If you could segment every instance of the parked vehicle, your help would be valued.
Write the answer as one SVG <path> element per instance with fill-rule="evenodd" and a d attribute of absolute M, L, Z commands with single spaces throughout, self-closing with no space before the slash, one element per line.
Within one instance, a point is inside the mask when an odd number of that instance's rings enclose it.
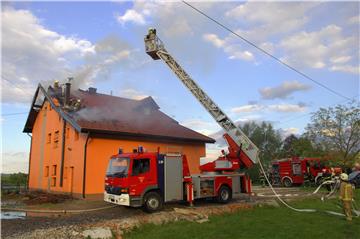
<path fill-rule="evenodd" d="M 358 170 L 359 171 L 355 171 L 349 174 L 349 182 L 353 184 L 356 188 L 360 188 L 360 171 Z"/>
<path fill-rule="evenodd" d="M 324 178 L 331 176 L 334 171 L 330 168 L 326 166 L 323 161 L 319 158 L 307 158 L 294 157 L 273 161 L 271 166 L 270 175 L 270 180 L 274 186 L 281 186 L 290 187 L 294 185 L 302 185 L 305 181 L 309 181 L 318 185 L 319 185 L 323 182 Z"/>
<path fill-rule="evenodd" d="M 143 152 L 140 146 L 138 151 L 133 153 L 120 153 L 111 157 L 106 174 L 105 183 L 104 201 L 119 205 L 135 207 L 143 207 L 148 212 L 153 212 L 161 209 L 164 203 L 176 201 L 186 201 L 192 205 L 194 199 L 207 198 L 213 198 L 222 203 L 227 203 L 231 200 L 233 195 L 243 192 L 251 192 L 251 182 L 248 176 L 233 169 L 238 169 L 238 166 L 228 168 L 224 172 L 224 167 L 228 167 L 231 163 L 227 165 L 224 159 L 218 159 L 218 167 L 212 172 L 206 172 L 191 175 L 189 169 L 186 156 L 178 154 L 161 154 L 157 152 Z"/>

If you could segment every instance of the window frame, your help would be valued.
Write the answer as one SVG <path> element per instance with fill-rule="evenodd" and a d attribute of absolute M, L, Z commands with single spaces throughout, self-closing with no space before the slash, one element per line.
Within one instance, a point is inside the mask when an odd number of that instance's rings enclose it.
<path fill-rule="evenodd" d="M 133 162 L 132 161 L 131 171 L 132 169 L 131 174 L 132 176 L 136 176 L 148 173 L 150 172 L 151 165 L 151 161 L 150 158 L 137 158 L 132 160 Z M 146 169 L 144 166 L 144 162 L 143 163 L 143 164 L 139 166 L 139 171 L 137 172 L 135 172 L 135 166 L 136 164 L 134 163 L 139 161 L 144 161 L 146 162 L 147 160 L 148 164 L 146 167 Z M 143 169 L 145 168 L 145 170 Z"/>

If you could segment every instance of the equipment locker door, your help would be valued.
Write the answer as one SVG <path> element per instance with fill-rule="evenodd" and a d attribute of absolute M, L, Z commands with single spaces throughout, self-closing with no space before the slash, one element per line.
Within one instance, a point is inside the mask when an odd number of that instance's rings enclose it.
<path fill-rule="evenodd" d="M 165 177 L 164 184 L 165 191 L 164 194 L 164 200 L 165 202 L 169 201 L 182 200 L 183 198 L 183 174 L 182 169 L 183 171 L 182 165 L 183 167 L 182 160 L 182 156 L 167 156 L 169 155 L 165 156 L 164 165 L 164 179 Z"/>

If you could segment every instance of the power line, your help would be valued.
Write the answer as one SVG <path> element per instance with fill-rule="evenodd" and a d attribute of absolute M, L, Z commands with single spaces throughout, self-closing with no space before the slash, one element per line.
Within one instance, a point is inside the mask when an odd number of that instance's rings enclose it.
<path fill-rule="evenodd" d="M 299 74 L 305 78 L 320 86 L 336 95 L 348 100 L 350 100 L 351 99 L 347 97 L 321 83 L 313 79 L 309 76 L 293 67 L 265 50 L 249 40 L 243 37 L 215 19 L 203 12 L 189 3 L 183 0 L 182 2 L 190 7 L 194 10 L 196 11 L 210 20 L 214 22 L 231 33 L 238 37 L 250 45 L 254 47 L 265 54 L 278 62 L 283 65 Z"/>

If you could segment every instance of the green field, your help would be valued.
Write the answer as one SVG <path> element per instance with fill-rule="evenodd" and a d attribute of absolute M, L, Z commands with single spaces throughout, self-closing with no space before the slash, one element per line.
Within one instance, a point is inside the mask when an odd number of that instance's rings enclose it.
<path fill-rule="evenodd" d="M 201 224 L 183 221 L 160 226 L 156 226 L 151 224 L 145 225 L 129 233 L 125 234 L 125 239 L 159 239 L 163 238 L 170 239 L 196 239 L 194 238 L 212 239 L 231 238 L 229 239 L 248 238 L 302 238 L 306 239 L 311 238 L 330 238 L 353 239 L 360 238 L 360 218 L 354 218 L 352 222 L 348 222 L 342 217 L 327 214 L 323 212 L 309 213 L 301 213 L 293 211 L 281 206 L 280 208 L 270 207 L 257 207 L 251 210 L 240 211 L 233 214 L 227 214 L 219 216 L 211 216 L 209 222 Z M 323 202 L 317 198 L 298 201 L 289 203 L 298 208 L 312 208 L 322 210 L 329 210 L 341 212 L 337 205 L 337 200 L 334 199 Z M 360 205 L 360 189 L 355 192 L 357 205 Z"/>

